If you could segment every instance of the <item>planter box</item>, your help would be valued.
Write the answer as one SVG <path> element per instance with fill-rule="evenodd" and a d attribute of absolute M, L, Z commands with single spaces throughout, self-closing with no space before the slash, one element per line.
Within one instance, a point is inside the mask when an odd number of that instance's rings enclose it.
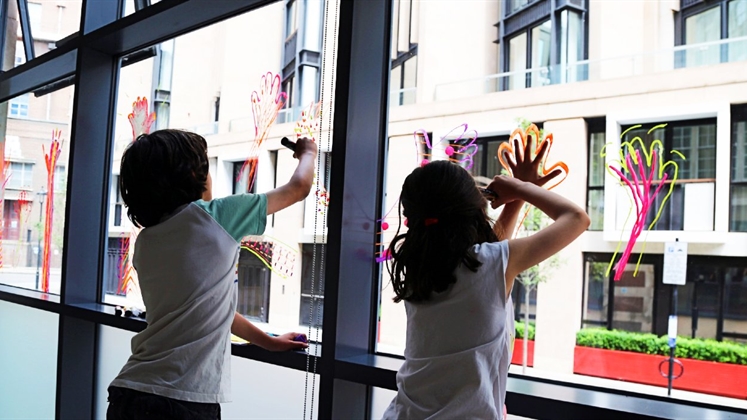
<path fill-rule="evenodd" d="M 574 373 L 584 375 L 666 387 L 668 379 L 660 374 L 659 365 L 662 361 L 669 360 L 666 356 L 576 346 L 574 358 Z M 725 363 L 711 362 L 689 359 L 677 359 L 684 365 L 684 373 L 680 378 L 673 380 L 673 388 L 734 398 L 747 399 L 747 370 L 747 366 Z M 674 365 L 674 376 L 680 372 L 679 366 Z M 662 367 L 665 373 L 669 370 L 666 362 Z"/>
<path fill-rule="evenodd" d="M 523 352 L 524 340 L 517 338 L 515 340 L 511 363 L 512 364 L 521 366 L 523 362 Z M 534 346 L 534 340 L 529 340 L 527 346 L 528 344 L 528 351 L 527 366 L 533 366 Z"/>

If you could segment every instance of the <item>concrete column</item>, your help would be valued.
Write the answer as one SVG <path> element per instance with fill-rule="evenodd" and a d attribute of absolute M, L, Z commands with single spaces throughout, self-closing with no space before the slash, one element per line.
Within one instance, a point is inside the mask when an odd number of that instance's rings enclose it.
<path fill-rule="evenodd" d="M 582 298 L 583 294 L 583 266 L 581 244 L 578 240 L 560 252 L 561 266 L 546 283 L 539 285 L 537 295 L 536 315 L 537 319 L 535 343 L 534 366 L 537 370 L 572 373 L 576 333 L 580 326 Z M 554 137 L 554 144 L 548 159 L 548 166 L 560 160 L 565 162 L 569 168 L 569 174 L 566 180 L 553 190 L 584 208 L 586 207 L 587 159 L 587 132 L 585 119 L 580 118 L 563 120 L 547 121 L 544 125 L 544 133 L 552 133 Z"/>

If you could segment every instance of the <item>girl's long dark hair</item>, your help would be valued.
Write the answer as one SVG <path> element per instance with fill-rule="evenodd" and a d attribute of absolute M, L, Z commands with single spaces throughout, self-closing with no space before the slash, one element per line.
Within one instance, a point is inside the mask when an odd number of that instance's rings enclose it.
<path fill-rule="evenodd" d="M 447 161 L 436 161 L 414 170 L 405 180 L 400 201 L 400 209 L 406 218 L 408 231 L 402 234 L 398 231 L 389 248 L 392 258 L 388 268 L 396 297 L 395 302 L 403 300 L 414 302 L 427 301 L 433 292 L 442 292 L 456 282 L 455 270 L 460 263 L 475 273 L 481 264 L 469 251 L 474 244 L 498 241 L 485 210 L 487 202 L 478 189 L 473 178 L 464 168 Z"/>

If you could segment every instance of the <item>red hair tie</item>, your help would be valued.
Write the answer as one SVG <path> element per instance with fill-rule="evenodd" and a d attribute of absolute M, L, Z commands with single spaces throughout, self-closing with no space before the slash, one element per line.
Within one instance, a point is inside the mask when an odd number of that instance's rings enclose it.
<path fill-rule="evenodd" d="M 438 219 L 436 218 L 426 218 L 424 221 L 425 226 L 429 226 L 438 223 Z"/>

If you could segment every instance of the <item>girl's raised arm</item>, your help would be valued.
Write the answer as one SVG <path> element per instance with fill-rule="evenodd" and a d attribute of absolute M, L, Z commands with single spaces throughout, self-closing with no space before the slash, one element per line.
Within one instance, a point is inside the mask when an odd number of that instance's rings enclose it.
<path fill-rule="evenodd" d="M 506 270 L 506 287 L 509 292 L 516 276 L 525 270 L 547 259 L 571 243 L 586 230 L 590 223 L 590 219 L 584 210 L 564 197 L 535 185 L 504 176 L 497 176 L 488 187 L 498 194 L 499 199 L 491 203 L 494 207 L 517 200 L 524 200 L 538 208 L 554 220 L 552 224 L 531 236 L 524 238 L 509 240 L 509 259 Z"/>

